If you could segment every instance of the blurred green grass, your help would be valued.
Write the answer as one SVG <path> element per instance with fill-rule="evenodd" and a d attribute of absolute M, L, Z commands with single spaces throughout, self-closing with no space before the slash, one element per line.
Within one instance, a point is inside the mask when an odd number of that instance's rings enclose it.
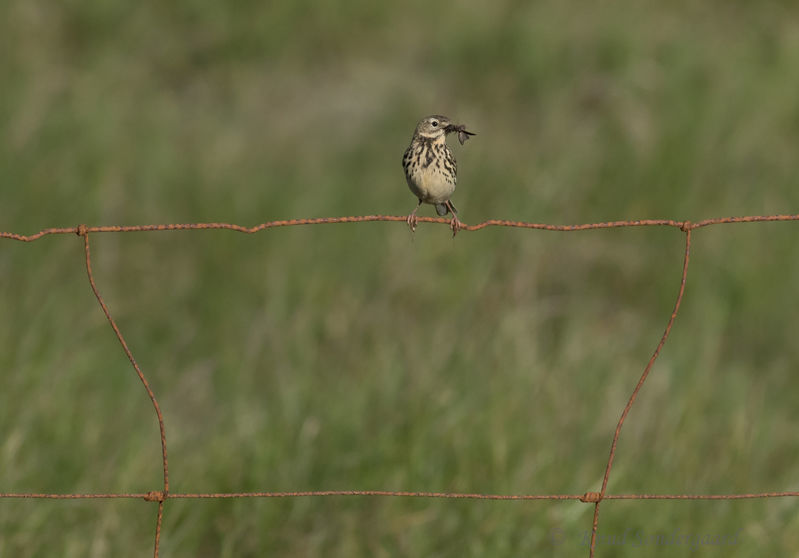
<path fill-rule="evenodd" d="M 248 225 L 281 218 L 409 212 L 414 205 L 398 163 L 418 117 L 440 111 L 468 124 L 480 135 L 456 152 L 461 177 L 454 200 L 469 224 L 493 217 L 565 224 L 637 217 L 698 219 L 715 216 L 799 212 L 796 148 L 799 137 L 799 10 L 787 2 L 492 3 L 237 3 L 235 7 L 199 0 L 169 5 L 156 3 L 11 1 L 0 5 L 0 230 L 30 233 L 55 225 L 227 221 Z M 413 238 L 398 222 L 279 229 L 248 236 L 223 231 L 92 236 L 97 283 L 158 397 L 165 414 L 173 491 L 368 489 L 516 493 L 576 493 L 599 488 L 614 425 L 669 316 L 679 281 L 683 236 L 677 231 L 644 229 L 563 233 L 505 230 L 462 233 L 453 241 L 444 227 L 422 225 Z M 796 405 L 797 226 L 789 223 L 729 226 L 696 231 L 685 301 L 674 332 L 622 431 L 610 491 L 710 493 L 796 490 Z M 0 244 L 0 492 L 141 492 L 160 486 L 160 449 L 152 408 L 88 288 L 78 238 L 52 236 L 30 244 Z M 581 555 L 593 508 L 577 503 L 330 499 L 167 502 L 162 547 L 164 556 L 462 556 Z M 146 502 L 24 502 L 0 500 L 0 556 L 102 556 L 150 553 L 154 512 Z M 734 548 L 701 548 L 702 555 L 789 555 L 799 545 L 795 499 L 731 502 L 604 502 L 600 532 L 741 534 Z M 600 547 L 600 555 L 639 556 L 641 547 Z M 649 547 L 649 555 L 689 554 L 686 548 Z M 563 544 L 552 546 L 552 528 L 565 531 Z"/>

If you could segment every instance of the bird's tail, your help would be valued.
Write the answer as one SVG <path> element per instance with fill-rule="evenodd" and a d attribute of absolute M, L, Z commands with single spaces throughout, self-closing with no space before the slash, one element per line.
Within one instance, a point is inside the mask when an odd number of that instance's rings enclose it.
<path fill-rule="evenodd" d="M 439 216 L 445 216 L 450 211 L 446 204 L 440 203 L 435 204 L 436 211 Z M 453 213 L 457 213 L 457 210 L 450 200 L 449 205 L 453 209 Z"/>

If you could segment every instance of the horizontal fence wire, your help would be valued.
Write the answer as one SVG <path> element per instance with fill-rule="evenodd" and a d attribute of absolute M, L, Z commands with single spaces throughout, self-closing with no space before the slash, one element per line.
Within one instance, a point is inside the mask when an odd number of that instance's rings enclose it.
<path fill-rule="evenodd" d="M 674 227 L 684 234 L 684 253 L 679 286 L 673 308 L 661 337 L 623 409 L 614 431 L 600 491 L 575 494 L 500 494 L 358 490 L 340 490 L 285 492 L 199 493 L 174 493 L 169 491 L 169 474 L 166 431 L 163 416 L 155 394 L 133 355 L 102 297 L 94 280 L 89 239 L 91 234 L 160 231 L 205 230 L 228 230 L 250 234 L 269 229 L 289 226 L 387 221 L 406 222 L 407 216 L 373 215 L 293 219 L 266 222 L 250 227 L 228 223 L 199 223 L 111 226 L 88 226 L 84 224 L 73 227 L 44 229 L 29 235 L 0 231 L 0 238 L 30 242 L 52 235 L 75 234 L 82 238 L 87 276 L 90 287 L 118 340 L 151 401 L 158 421 L 162 454 L 163 487 L 146 493 L 63 494 L 51 493 L 0 493 L 0 498 L 73 500 L 82 499 L 143 499 L 157 504 L 153 556 L 158 558 L 165 501 L 171 499 L 289 498 L 308 497 L 394 497 L 436 499 L 505 500 L 572 500 L 594 505 L 589 554 L 591 558 L 595 555 L 601 504 L 603 500 L 730 500 L 799 497 L 798 491 L 727 494 L 608 494 L 607 489 L 622 428 L 635 401 L 668 338 L 681 306 L 689 267 L 693 230 L 705 227 L 724 224 L 793 221 L 799 220 L 799 214 L 713 218 L 697 221 L 661 219 L 627 220 L 570 225 L 557 225 L 506 220 L 487 220 L 473 225 L 463 224 L 459 230 L 476 231 L 491 227 L 506 227 L 563 232 L 632 227 Z M 418 216 L 417 222 L 449 224 L 449 219 Z"/>

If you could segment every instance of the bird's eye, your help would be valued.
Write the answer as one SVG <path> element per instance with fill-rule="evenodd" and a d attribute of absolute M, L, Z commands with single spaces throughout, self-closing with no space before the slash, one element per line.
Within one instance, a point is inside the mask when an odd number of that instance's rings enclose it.
<path fill-rule="evenodd" d="M 439 123 L 437 120 L 433 120 L 431 123 L 432 126 L 434 127 L 438 127 Z"/>

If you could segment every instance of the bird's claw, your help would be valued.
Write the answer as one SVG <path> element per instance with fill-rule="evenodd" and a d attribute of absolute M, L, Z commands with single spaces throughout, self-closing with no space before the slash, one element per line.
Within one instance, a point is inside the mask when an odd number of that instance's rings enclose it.
<path fill-rule="evenodd" d="M 451 221 L 450 222 L 450 227 L 452 231 L 453 235 L 453 239 L 457 233 L 462 227 L 463 225 L 454 213 L 453 212 L 453 217 Z"/>
<path fill-rule="evenodd" d="M 415 232 L 417 225 L 417 218 L 414 212 L 407 217 L 406 221 L 412 233 Z"/>

